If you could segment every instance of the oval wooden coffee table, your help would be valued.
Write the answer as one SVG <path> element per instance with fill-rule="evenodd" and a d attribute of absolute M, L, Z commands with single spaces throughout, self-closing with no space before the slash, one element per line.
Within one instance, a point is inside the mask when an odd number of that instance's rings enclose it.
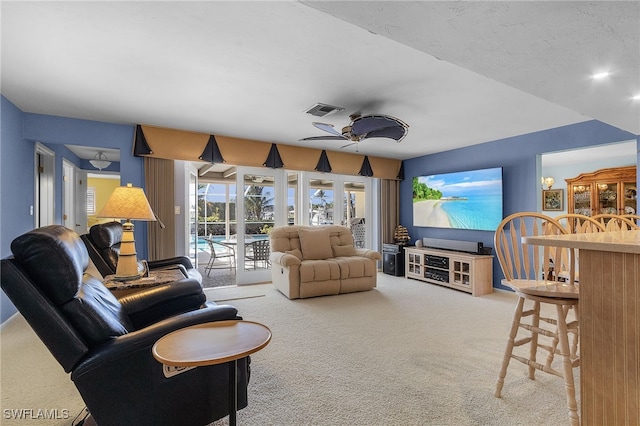
<path fill-rule="evenodd" d="M 198 324 L 174 331 L 160 338 L 154 345 L 152 349 L 154 358 L 165 365 L 181 367 L 204 366 L 226 363 L 231 363 L 229 371 L 229 426 L 236 425 L 237 407 L 237 360 L 260 350 L 266 346 L 271 340 L 271 331 L 265 325 L 255 322 L 236 320 L 228 320 Z"/>

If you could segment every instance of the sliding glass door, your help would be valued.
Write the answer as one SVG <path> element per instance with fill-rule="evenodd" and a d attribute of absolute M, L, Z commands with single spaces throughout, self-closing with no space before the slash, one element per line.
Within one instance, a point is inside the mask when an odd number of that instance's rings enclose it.
<path fill-rule="evenodd" d="M 228 243 L 234 245 L 237 258 L 236 268 L 237 284 L 246 284 L 271 281 L 270 263 L 269 232 L 273 227 L 288 224 L 290 216 L 295 218 L 295 208 L 290 208 L 291 196 L 295 197 L 294 181 L 298 180 L 285 170 L 243 167 L 238 167 L 236 184 L 238 189 L 237 206 L 238 212 L 237 233 Z"/>
<path fill-rule="evenodd" d="M 305 225 L 317 226 L 334 224 L 347 226 L 351 228 L 356 238 L 356 246 L 369 247 L 374 243 L 372 237 L 372 231 L 377 224 L 377 217 L 373 217 L 374 211 L 372 202 L 374 198 L 372 192 L 374 179 L 358 176 L 351 176 L 316 173 L 301 173 L 303 184 L 303 193 L 307 195 L 305 200 L 301 200 L 305 219 Z"/>
<path fill-rule="evenodd" d="M 193 208 L 197 223 L 197 236 L 196 251 L 201 245 L 203 251 L 209 250 L 207 239 L 212 239 L 224 245 L 229 252 L 234 253 L 234 281 L 238 285 L 271 281 L 271 267 L 269 259 L 269 232 L 273 227 L 298 224 L 315 226 L 332 225 L 344 225 L 358 230 L 357 246 L 370 247 L 375 243 L 372 230 L 378 223 L 373 216 L 376 197 L 372 193 L 374 179 L 357 176 L 347 176 L 286 170 L 249 167 L 237 167 L 231 179 L 206 180 L 201 178 L 197 186 L 197 199 Z"/>

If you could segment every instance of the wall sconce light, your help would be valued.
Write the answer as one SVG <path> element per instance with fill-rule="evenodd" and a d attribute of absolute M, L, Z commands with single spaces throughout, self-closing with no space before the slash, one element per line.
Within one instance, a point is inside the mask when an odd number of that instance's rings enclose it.
<path fill-rule="evenodd" d="M 132 220 L 156 221 L 156 217 L 150 206 L 142 188 L 134 187 L 129 182 L 126 186 L 117 187 L 113 192 L 102 210 L 97 217 L 102 218 L 125 219 L 126 221 L 123 225 L 123 231 L 115 277 L 116 280 L 123 281 L 133 280 L 142 277 L 139 272 L 136 254 Z"/>
<path fill-rule="evenodd" d="M 546 187 L 547 190 L 550 190 L 555 182 L 554 178 L 552 177 L 542 177 L 541 179 L 541 183 L 543 190 Z"/>
<path fill-rule="evenodd" d="M 103 151 L 99 151 L 94 157 L 93 159 L 89 161 L 91 165 L 100 170 L 104 169 L 110 166 L 112 164 L 111 163 L 106 156 Z"/>

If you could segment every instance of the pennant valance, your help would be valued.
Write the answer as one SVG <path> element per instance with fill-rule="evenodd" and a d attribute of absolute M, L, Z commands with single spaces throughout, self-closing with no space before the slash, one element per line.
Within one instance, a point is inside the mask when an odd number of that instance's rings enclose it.
<path fill-rule="evenodd" d="M 211 135 L 205 149 L 202 154 L 199 158 L 204 161 L 211 163 L 224 163 L 225 161 L 221 153 L 216 140 L 214 136 Z"/>
<path fill-rule="evenodd" d="M 369 177 L 374 175 L 368 156 L 365 156 L 360 170 L 358 174 L 362 176 L 367 176 Z"/>
<path fill-rule="evenodd" d="M 276 144 L 272 143 L 269 153 L 267 158 L 263 164 L 263 166 L 269 167 L 274 169 L 277 168 L 283 168 L 284 164 L 281 157 Z"/>
<path fill-rule="evenodd" d="M 260 167 L 285 167 L 290 170 L 315 171 L 320 164 L 327 163 L 331 173 L 350 175 L 359 175 L 366 158 L 360 154 L 337 151 L 332 151 L 230 137 L 163 128 L 139 124 L 136 128 L 133 151 L 134 155 L 187 161 L 217 163 L 225 162 L 230 165 Z M 371 176 L 384 179 L 398 179 L 401 164 L 400 160 L 368 156 L 366 162 L 371 170 Z"/>
<path fill-rule="evenodd" d="M 317 165 L 316 164 L 315 170 L 321 172 L 328 173 L 332 171 L 332 168 L 327 155 L 326 150 L 322 150 L 322 152 Z"/>
<path fill-rule="evenodd" d="M 137 156 L 143 156 L 166 159 L 205 162 L 223 162 L 224 160 L 218 147 L 214 136 L 207 134 L 183 131 L 144 125 L 138 125 L 136 129 L 133 152 Z"/>
<path fill-rule="evenodd" d="M 404 166 L 404 161 L 402 161 L 400 167 L 398 174 L 396 178 L 399 180 L 403 180 L 405 179 Z"/>

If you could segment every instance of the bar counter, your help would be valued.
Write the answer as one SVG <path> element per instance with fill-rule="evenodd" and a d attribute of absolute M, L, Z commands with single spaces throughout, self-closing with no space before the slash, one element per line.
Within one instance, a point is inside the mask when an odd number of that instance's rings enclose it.
<path fill-rule="evenodd" d="M 580 400 L 582 425 L 640 425 L 640 231 L 619 231 L 551 236 L 525 237 L 523 242 L 536 245 L 557 246 L 579 249 L 580 293 Z"/>

